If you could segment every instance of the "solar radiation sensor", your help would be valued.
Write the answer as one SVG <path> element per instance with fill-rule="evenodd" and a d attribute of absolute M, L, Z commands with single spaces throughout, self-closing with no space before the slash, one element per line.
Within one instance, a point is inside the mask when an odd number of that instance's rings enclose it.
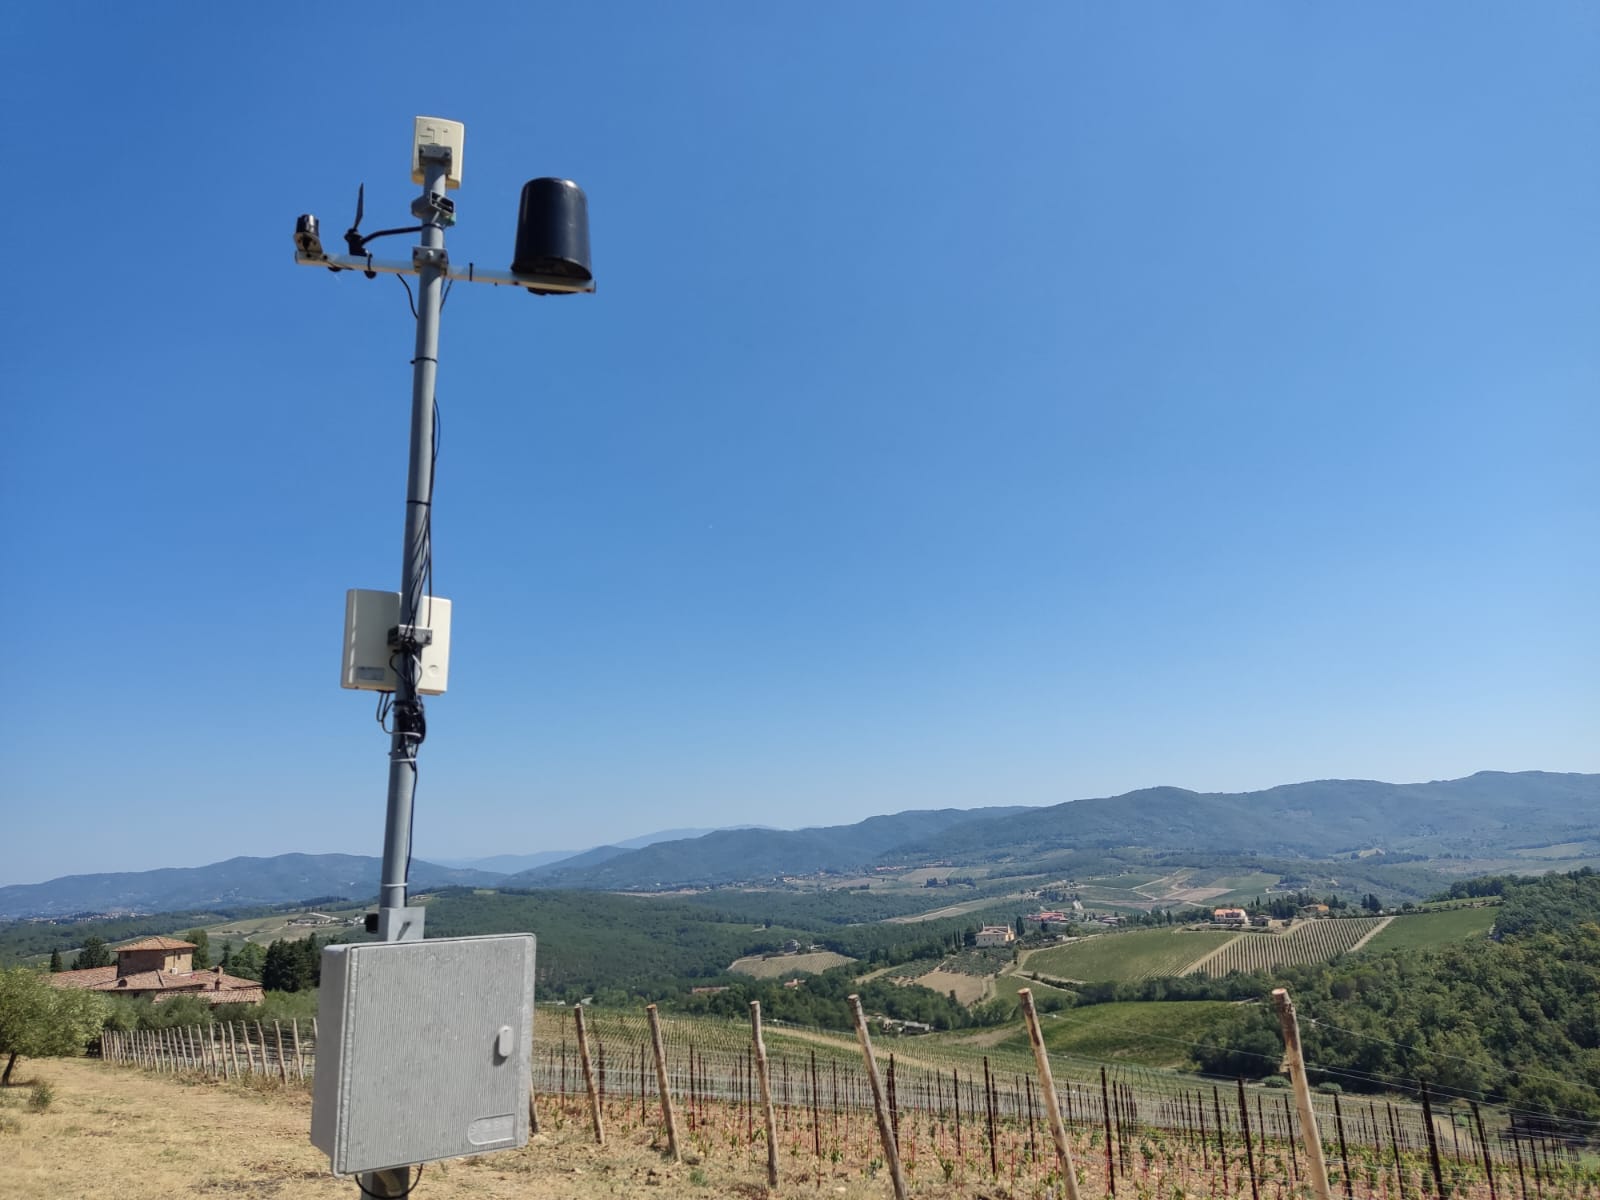
<path fill-rule="evenodd" d="M 573 181 L 553 178 L 538 178 L 525 183 L 521 195 L 512 272 L 519 275 L 543 275 L 583 282 L 592 281 L 586 193 Z M 529 288 L 538 294 L 551 294 L 537 287 Z"/>

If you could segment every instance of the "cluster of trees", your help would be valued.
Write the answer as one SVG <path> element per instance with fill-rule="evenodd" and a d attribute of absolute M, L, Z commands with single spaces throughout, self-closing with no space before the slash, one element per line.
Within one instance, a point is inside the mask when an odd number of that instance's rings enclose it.
<path fill-rule="evenodd" d="M 320 958 L 322 946 L 314 934 L 304 939 L 272 941 L 265 951 L 260 979 L 265 990 L 291 993 L 311 990 L 320 984 Z"/>
<path fill-rule="evenodd" d="M 1441 1093 L 1495 1101 L 1545 1115 L 1551 1124 L 1600 1120 L 1600 929 L 1600 876 L 1587 869 L 1567 875 L 1502 880 L 1497 894 L 1505 896 L 1492 940 L 1471 941 L 1424 951 L 1410 950 L 1279 970 L 1270 981 L 1258 976 L 1219 980 L 1208 986 L 1220 994 L 1245 987 L 1259 996 L 1278 982 L 1290 987 L 1303 1016 L 1302 1034 L 1311 1076 L 1358 1089 L 1378 1089 L 1424 1081 Z M 1265 1004 L 1243 1007 L 1211 1031 L 1195 1056 L 1204 1071 L 1257 1078 L 1277 1071 L 1283 1048 L 1272 1012 Z"/>
<path fill-rule="evenodd" d="M 970 1011 L 950 997 L 920 986 L 898 984 L 882 977 L 858 985 L 853 968 L 846 966 L 806 979 L 800 987 L 787 988 L 773 981 L 740 981 L 719 993 L 689 997 L 682 1007 L 693 1013 L 748 1019 L 750 1001 L 760 1001 L 764 1019 L 839 1030 L 853 1029 L 853 1014 L 846 999 L 851 993 L 859 994 L 864 1010 L 899 1020 L 920 1022 L 943 1031 L 985 1022 L 989 1014 Z"/>
<path fill-rule="evenodd" d="M 91 937 L 103 947 L 146 936 L 169 935 L 176 928 L 215 922 L 229 915 L 264 915 L 265 909 L 244 909 L 232 914 L 193 910 L 115 918 L 96 918 L 73 921 L 52 922 L 36 921 L 0 922 L 0 966 L 17 963 L 51 954 L 59 955 L 70 967 L 74 957 L 74 948 L 86 948 Z"/>

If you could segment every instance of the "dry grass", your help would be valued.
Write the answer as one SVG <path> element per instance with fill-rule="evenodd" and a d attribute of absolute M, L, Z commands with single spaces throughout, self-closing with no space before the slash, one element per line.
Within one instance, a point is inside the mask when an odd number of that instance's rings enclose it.
<path fill-rule="evenodd" d="M 772 957 L 754 956 L 739 959 L 730 964 L 729 971 L 763 979 L 774 979 L 792 976 L 796 974 L 819 974 L 831 968 L 849 963 L 855 960 L 831 951 L 781 955 Z"/>
<path fill-rule="evenodd" d="M 957 1001 L 963 1004 L 974 1004 L 987 998 L 992 994 L 991 977 L 936 970 L 918 977 L 914 982 L 942 994 L 954 993 Z"/>
<path fill-rule="evenodd" d="M 187 1196 L 241 1196 L 274 1200 L 356 1200 L 355 1181 L 331 1177 L 325 1156 L 309 1144 L 310 1097 L 308 1087 L 258 1079 L 252 1087 L 200 1077 L 174 1077 L 86 1060 L 29 1062 L 23 1087 L 8 1088 L 0 1111 L 9 1121 L 0 1134 L 0 1195 L 6 1200 L 46 1200 L 106 1194 L 121 1200 L 167 1200 Z M 594 1146 L 587 1119 L 572 1100 L 565 1112 L 553 1097 L 539 1101 L 544 1131 L 522 1150 L 429 1165 L 416 1193 L 431 1200 L 584 1200 L 611 1198 L 821 1196 L 831 1200 L 880 1200 L 892 1194 L 885 1174 L 869 1177 L 857 1166 L 813 1161 L 806 1146 L 786 1146 L 782 1183 L 772 1192 L 765 1187 L 763 1153 L 758 1148 L 730 1157 L 720 1134 L 684 1132 L 685 1162 L 675 1165 L 652 1144 L 658 1131 L 628 1106 L 611 1106 L 605 1147 Z M 35 1079 L 52 1085 L 56 1099 L 45 1113 L 30 1113 L 22 1105 Z M 919 1190 L 924 1196 L 957 1196 L 943 1187 Z"/>

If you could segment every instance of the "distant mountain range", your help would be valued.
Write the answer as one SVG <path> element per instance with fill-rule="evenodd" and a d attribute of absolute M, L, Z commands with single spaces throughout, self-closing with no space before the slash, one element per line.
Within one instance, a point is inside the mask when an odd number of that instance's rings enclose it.
<path fill-rule="evenodd" d="M 419 890 L 449 886 L 646 890 L 771 881 L 778 878 L 933 862 L 958 865 L 1003 862 L 1023 864 L 1067 851 L 1272 855 L 1293 858 L 1331 858 L 1380 848 L 1388 854 L 1457 855 L 1478 859 L 1502 857 L 1517 848 L 1579 842 L 1600 856 L 1600 774 L 1482 772 L 1464 779 L 1417 784 L 1328 779 L 1248 793 L 1198 793 L 1168 786 L 1038 808 L 1006 807 L 912 811 L 868 818 L 856 824 L 795 830 L 748 827 L 710 831 L 670 830 L 537 863 L 542 856 L 500 856 L 454 867 L 415 860 L 411 880 Z M 381 870 L 377 857 L 288 854 L 269 858 L 236 858 L 202 867 L 70 876 L 38 884 L 0 887 L 0 919 L 64 916 L 81 912 L 160 911 L 253 906 L 335 896 L 362 903 L 376 895 Z M 490 864 L 520 867 L 514 873 L 482 869 Z"/>
<path fill-rule="evenodd" d="M 717 831 L 709 828 L 680 828 L 660 831 L 584 851 L 567 850 L 547 851 L 524 855 L 502 854 L 484 858 L 470 859 L 435 857 L 431 860 L 448 867 L 473 869 L 504 874 L 520 873 L 560 861 L 572 859 L 601 850 L 616 852 L 642 848 L 659 842 L 692 839 Z M 728 829 L 749 829 L 766 827 L 743 825 L 722 827 Z"/>
<path fill-rule="evenodd" d="M 510 876 L 506 886 L 609 888 L 652 888 L 756 880 L 869 867 L 905 844 L 926 841 L 967 826 L 982 827 L 999 818 L 1037 811 L 1018 806 L 967 810 L 925 810 L 871 817 L 852 825 L 792 830 L 753 828 L 715 831 L 694 839 L 660 842 L 630 852 L 620 846 L 600 847 L 579 856 Z"/>
<path fill-rule="evenodd" d="M 200 867 L 65 876 L 39 884 L 0 887 L 0 919 L 65 916 L 76 913 L 149 912 L 244 907 L 336 896 L 359 902 L 376 896 L 381 876 L 381 859 L 370 856 L 290 853 L 266 858 L 240 857 Z M 411 866 L 412 882 L 421 887 L 494 885 L 504 879 L 503 875 L 467 869 L 454 869 L 415 859 Z"/>
<path fill-rule="evenodd" d="M 512 875 L 507 886 L 644 890 L 760 881 L 782 876 L 938 861 L 953 863 L 1027 862 L 1063 850 L 1234 853 L 1326 858 L 1377 848 L 1393 853 L 1495 857 L 1513 848 L 1600 838 L 1600 775 L 1483 772 L 1464 779 L 1417 784 L 1356 780 L 1329 780 L 1286 785 L 1253 793 L 1199 793 L 1168 786 L 1044 807 L 911 812 L 869 819 L 855 825 L 816 829 L 721 831 L 689 841 L 662 842 L 628 853 L 612 847 Z"/>

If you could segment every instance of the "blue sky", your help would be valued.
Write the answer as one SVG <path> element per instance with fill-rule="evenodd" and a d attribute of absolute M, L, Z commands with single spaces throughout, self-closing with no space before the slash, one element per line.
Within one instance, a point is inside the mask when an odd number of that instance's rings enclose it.
<path fill-rule="evenodd" d="M 1334 775 L 1411 781 L 1495 769 L 1598 770 L 1600 269 L 1600 12 L 1586 5 L 728 6 L 376 6 L 323 9 L 29 7 L 12 18 L 5 101 L 14 118 L 2 493 L 11 614 L 0 787 L 8 853 L 0 883 L 298 850 L 378 853 L 387 761 L 369 696 L 336 687 L 345 588 L 398 586 L 412 330 L 400 285 L 294 267 L 293 217 L 313 210 L 335 246 L 365 181 L 368 228 L 407 223 L 410 118 L 428 112 L 467 124 L 454 258 L 509 262 L 519 184 L 539 174 L 576 178 L 590 197 L 598 296 L 550 299 L 462 286 L 444 312 L 439 389 L 443 426 L 435 521 L 437 590 L 456 604 L 450 693 L 430 704 L 416 823 L 419 856 L 568 849 L 680 825 L 842 823 L 901 808 L 1049 803 L 1161 783 L 1224 791 Z"/>

